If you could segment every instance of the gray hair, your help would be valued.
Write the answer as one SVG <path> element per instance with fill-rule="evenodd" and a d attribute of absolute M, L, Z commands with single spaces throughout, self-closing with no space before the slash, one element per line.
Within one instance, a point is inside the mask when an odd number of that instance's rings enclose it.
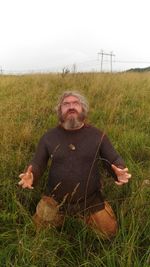
<path fill-rule="evenodd" d="M 84 96 L 79 93 L 75 91 L 65 91 L 60 97 L 57 105 L 55 109 L 57 113 L 57 114 L 60 118 L 61 110 L 61 106 L 65 98 L 70 96 L 74 96 L 74 97 L 78 98 L 78 99 L 81 104 L 83 111 L 85 115 L 86 118 L 87 116 L 87 114 L 89 110 L 89 105 L 87 100 Z"/>

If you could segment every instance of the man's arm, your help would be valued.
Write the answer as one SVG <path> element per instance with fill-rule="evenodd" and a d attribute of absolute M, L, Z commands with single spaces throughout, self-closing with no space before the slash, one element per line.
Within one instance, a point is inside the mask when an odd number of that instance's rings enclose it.
<path fill-rule="evenodd" d="M 45 134 L 40 140 L 37 147 L 35 154 L 32 160 L 24 173 L 20 174 L 19 177 L 21 179 L 19 183 L 18 183 L 22 188 L 26 188 L 33 189 L 33 186 L 40 176 L 42 176 L 43 173 L 47 165 L 48 159 L 49 159 L 49 155 L 46 143 L 46 139 Z"/>
<path fill-rule="evenodd" d="M 105 135 L 101 143 L 100 150 L 100 157 L 104 159 L 104 162 L 106 159 L 106 163 L 105 165 L 110 174 L 114 176 L 115 180 L 115 182 L 117 185 L 121 185 L 127 183 L 129 182 L 127 181 L 131 178 L 131 174 L 128 173 L 128 167 L 127 169 L 123 160 L 120 156 L 116 151 L 106 135 Z"/>

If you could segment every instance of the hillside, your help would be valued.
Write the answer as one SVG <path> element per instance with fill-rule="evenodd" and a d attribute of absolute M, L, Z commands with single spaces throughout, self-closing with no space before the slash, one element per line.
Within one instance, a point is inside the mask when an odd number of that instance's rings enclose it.
<path fill-rule="evenodd" d="M 126 71 L 129 72 L 149 72 L 150 71 L 150 67 L 145 67 L 147 68 L 132 68 Z"/>

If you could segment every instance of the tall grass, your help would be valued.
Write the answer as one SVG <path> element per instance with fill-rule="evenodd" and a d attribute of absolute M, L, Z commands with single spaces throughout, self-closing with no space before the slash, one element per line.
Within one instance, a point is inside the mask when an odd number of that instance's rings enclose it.
<path fill-rule="evenodd" d="M 23 267 L 27 266 L 38 267 L 69 267 L 73 266 L 96 267 L 102 266 L 115 267 L 150 267 L 150 165 L 150 133 L 149 129 L 150 123 L 150 73 L 126 73 L 114 74 L 82 73 L 80 74 L 69 74 L 63 77 L 59 74 L 43 74 L 19 76 L 0 76 L 0 159 L 0 266 L 12 267 Z M 78 90 L 86 96 L 90 104 L 89 122 L 107 133 L 118 152 L 122 155 L 133 177 L 130 183 L 122 187 L 117 187 L 109 176 L 104 178 L 104 196 L 111 204 L 117 215 L 119 224 L 119 231 L 116 237 L 111 242 L 102 239 L 74 218 L 67 218 L 61 230 L 47 229 L 37 232 L 32 221 L 32 217 L 37 203 L 41 196 L 47 175 L 47 171 L 43 176 L 37 187 L 32 191 L 18 188 L 18 174 L 22 172 L 34 153 L 38 140 L 47 129 L 53 127 L 57 124 L 57 120 L 54 109 L 59 94 L 66 89 Z"/>

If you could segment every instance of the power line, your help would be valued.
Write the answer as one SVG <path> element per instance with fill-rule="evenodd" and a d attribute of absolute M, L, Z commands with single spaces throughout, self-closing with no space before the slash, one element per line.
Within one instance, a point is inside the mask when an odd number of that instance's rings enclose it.
<path fill-rule="evenodd" d="M 120 60 L 115 60 L 114 63 L 130 63 L 135 64 L 133 63 L 142 64 L 150 64 L 150 61 L 134 61 Z"/>
<path fill-rule="evenodd" d="M 48 68 L 21 70 L 13 70 L 15 71 L 9 70 L 4 70 L 1 65 L 0 68 L 0 74 L 18 74 L 37 73 L 43 73 L 56 72 L 60 72 L 64 69 L 65 65 L 70 71 L 71 73 L 71 69 L 73 69 L 74 64 L 75 64 L 79 72 L 85 71 L 89 70 L 98 71 L 99 62 L 100 60 L 100 64 L 101 72 L 102 72 L 104 68 L 104 64 L 107 63 L 110 65 L 110 69 L 111 73 L 113 70 L 113 66 L 111 65 L 124 64 L 149 64 L 150 66 L 150 61 L 134 60 L 114 60 L 115 54 L 114 56 L 113 52 L 107 53 L 104 52 L 104 50 L 102 50 L 96 54 L 98 54 L 98 59 L 91 59 L 84 61 L 77 62 L 75 63 L 73 64 L 70 63 Z"/>

